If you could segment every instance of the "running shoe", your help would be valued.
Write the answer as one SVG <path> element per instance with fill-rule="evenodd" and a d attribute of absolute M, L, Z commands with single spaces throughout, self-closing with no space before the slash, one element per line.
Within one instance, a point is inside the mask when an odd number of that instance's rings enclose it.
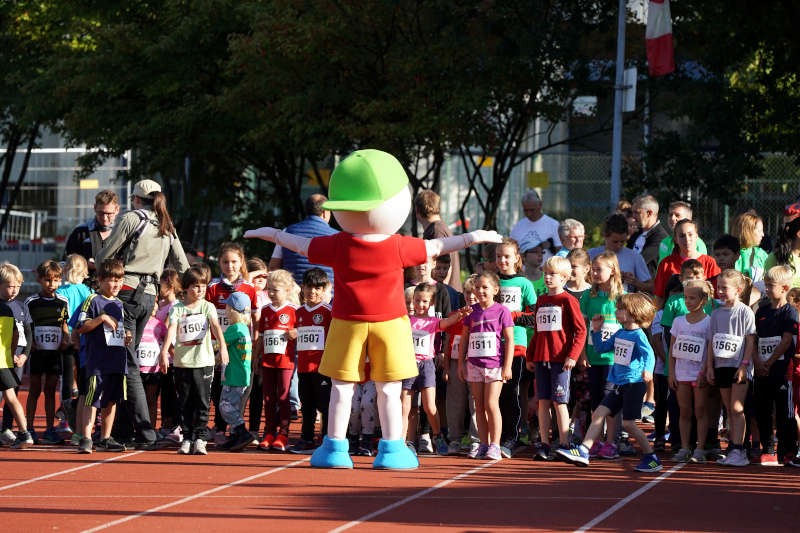
<path fill-rule="evenodd" d="M 259 443 L 258 448 L 263 451 L 269 450 L 272 444 L 275 439 L 275 435 L 270 433 L 271 434 L 265 434 L 261 442 Z"/>
<path fill-rule="evenodd" d="M 590 458 L 594 458 L 597 457 L 599 453 L 603 446 L 603 443 L 599 441 L 595 441 L 589 450 L 589 454 Z"/>
<path fill-rule="evenodd" d="M 552 461 L 554 458 L 553 454 L 549 445 L 542 443 L 540 443 L 535 452 L 532 458 L 536 461 Z"/>
<path fill-rule="evenodd" d="M 444 456 L 448 454 L 449 450 L 449 446 L 443 434 L 440 433 L 437 437 L 435 442 L 438 455 Z"/>
<path fill-rule="evenodd" d="M 297 443 L 290 447 L 288 451 L 295 454 L 307 454 L 316 449 L 314 442 L 300 439 Z M 356 447 L 356 453 L 357 451 L 357 445 Z"/>
<path fill-rule="evenodd" d="M 620 457 L 616 444 L 605 442 L 597 454 L 600 458 L 610 460 L 618 458 Z"/>
<path fill-rule="evenodd" d="M 78 447 L 78 453 L 83 454 L 91 454 L 92 450 L 93 444 L 91 439 L 87 437 L 81 437 Z"/>
<path fill-rule="evenodd" d="M 583 466 L 587 466 L 590 461 L 589 451 L 583 444 L 576 446 L 571 446 L 568 448 L 564 447 L 560 447 L 554 451 L 565 460 L 570 463 Z"/>
<path fill-rule="evenodd" d="M 488 447 L 486 452 L 484 458 L 490 460 L 499 460 L 503 458 L 499 446 L 493 443 Z"/>
<path fill-rule="evenodd" d="M 455 440 L 454 440 L 450 442 L 448 446 L 447 455 L 458 455 L 461 451 L 461 443 Z"/>
<path fill-rule="evenodd" d="M 415 456 L 418 456 L 416 447 L 414 443 L 410 441 L 408 441 L 407 440 L 406 445 L 411 451 Z"/>
<path fill-rule="evenodd" d="M 648 415 L 642 415 L 640 419 L 642 423 L 647 424 L 654 424 L 654 419 L 652 416 Z"/>
<path fill-rule="evenodd" d="M 192 452 L 192 441 L 188 439 L 184 439 L 181 443 L 177 453 L 183 455 L 190 455 Z"/>
<path fill-rule="evenodd" d="M 60 437 L 54 427 L 51 427 L 46 430 L 40 438 L 40 443 L 45 444 L 55 445 L 63 443 L 63 438 Z"/>
<path fill-rule="evenodd" d="M 275 437 L 270 447 L 272 450 L 283 451 L 287 451 L 288 447 L 288 436 L 280 434 Z"/>
<path fill-rule="evenodd" d="M 362 436 L 356 448 L 355 453 L 356 456 L 371 457 L 373 454 L 373 452 L 370 438 L 365 438 Z"/>
<path fill-rule="evenodd" d="M 97 445 L 96 448 L 98 451 L 113 452 L 123 452 L 126 450 L 125 446 L 116 441 L 113 437 L 103 438 Z"/>
<path fill-rule="evenodd" d="M 178 444 L 182 443 L 183 439 L 182 432 L 180 426 L 176 426 L 170 431 L 166 432 L 165 437 L 164 435 L 164 440 L 170 441 Z"/>
<path fill-rule="evenodd" d="M 0 443 L 6 446 L 10 446 L 14 443 L 16 439 L 16 435 L 14 433 L 11 429 L 7 429 L 0 434 Z"/>
<path fill-rule="evenodd" d="M 226 442 L 227 438 L 224 431 L 219 430 L 215 432 L 214 441 L 215 445 L 220 446 Z"/>
<path fill-rule="evenodd" d="M 207 455 L 207 442 L 202 439 L 198 439 L 194 441 L 192 448 L 192 453 L 195 455 Z"/>
<path fill-rule="evenodd" d="M 467 457 L 472 459 L 483 458 L 488 450 L 488 446 L 484 444 L 473 443 L 473 445 L 469 452 L 467 453 Z"/>
<path fill-rule="evenodd" d="M 653 450 L 656 452 L 664 452 L 666 448 L 666 441 L 663 439 L 656 439 L 653 445 Z"/>
<path fill-rule="evenodd" d="M 751 463 L 748 459 L 744 449 L 733 449 L 728 455 L 725 459 L 724 465 L 727 466 L 742 467 L 747 466 Z"/>
<path fill-rule="evenodd" d="M 24 449 L 28 448 L 34 444 L 34 439 L 30 431 L 25 431 L 23 432 L 19 432 L 15 441 L 11 446 L 12 449 Z"/>
<path fill-rule="evenodd" d="M 694 452 L 688 462 L 695 463 L 706 463 L 706 451 L 701 448 L 695 448 Z"/>
<path fill-rule="evenodd" d="M 75 446 L 79 446 L 81 441 L 83 438 L 83 436 L 77 433 L 73 433 L 70 439 L 69 444 Z"/>
<path fill-rule="evenodd" d="M 658 457 L 654 454 L 645 454 L 642 458 L 639 464 L 634 467 L 634 470 L 641 472 L 657 472 L 662 469 L 662 465 Z"/>
<path fill-rule="evenodd" d="M 627 439 L 625 440 L 621 440 L 618 445 L 618 451 L 619 455 L 624 456 L 632 456 L 636 454 L 634 447 Z"/>
<path fill-rule="evenodd" d="M 513 454 L 516 447 L 516 441 L 510 439 L 501 444 L 500 449 L 501 454 L 503 458 L 512 458 Z"/>
<path fill-rule="evenodd" d="M 239 431 L 232 434 L 231 439 L 233 439 L 228 448 L 229 451 L 236 452 L 243 450 L 246 447 L 251 444 L 252 440 L 252 434 L 243 429 Z"/>
<path fill-rule="evenodd" d="M 692 457 L 692 453 L 690 449 L 686 448 L 681 448 L 672 458 L 673 462 L 684 463 L 688 463 Z"/>
<path fill-rule="evenodd" d="M 422 434 L 418 441 L 418 454 L 433 454 L 434 452 L 433 446 L 430 438 L 429 434 Z"/>
<path fill-rule="evenodd" d="M 796 455 L 790 460 L 784 463 L 784 466 L 791 467 L 800 467 L 800 453 L 799 451 L 797 455 Z"/>

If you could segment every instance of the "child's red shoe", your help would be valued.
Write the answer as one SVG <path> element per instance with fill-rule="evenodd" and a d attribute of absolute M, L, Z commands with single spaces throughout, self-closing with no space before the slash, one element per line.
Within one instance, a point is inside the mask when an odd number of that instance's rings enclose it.
<path fill-rule="evenodd" d="M 288 437 L 280 433 L 274 440 L 271 445 L 271 449 L 279 451 L 286 451 L 288 447 Z"/>
<path fill-rule="evenodd" d="M 259 444 L 258 448 L 265 451 L 269 450 L 275 440 L 275 434 L 266 434 L 263 439 Z"/>

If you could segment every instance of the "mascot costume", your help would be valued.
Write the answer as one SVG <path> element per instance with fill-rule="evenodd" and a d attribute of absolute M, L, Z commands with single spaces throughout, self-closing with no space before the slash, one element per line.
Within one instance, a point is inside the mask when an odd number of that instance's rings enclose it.
<path fill-rule="evenodd" d="M 404 300 L 403 268 L 424 263 L 430 258 L 484 242 L 500 242 L 501 238 L 496 232 L 480 230 L 456 236 L 429 240 L 397 235 L 410 212 L 411 198 L 406 172 L 396 158 L 383 151 L 368 149 L 354 152 L 341 162 L 332 174 L 329 185 L 329 200 L 322 207 L 331 211 L 344 231 L 334 235 L 311 238 L 301 237 L 268 227 L 247 231 L 244 236 L 271 241 L 308 257 L 311 263 L 327 265 L 334 269 L 334 296 L 331 323 L 319 372 L 332 378 L 328 431 L 321 446 L 312 453 L 311 466 L 327 468 L 353 468 L 346 435 L 355 383 L 365 379 L 365 362 L 370 361 L 370 378 L 376 382 L 378 410 L 382 433 L 373 467 L 380 469 L 414 469 L 419 464 L 415 455 L 407 448 L 402 430 L 401 388 L 403 379 L 417 375 L 411 328 Z"/>

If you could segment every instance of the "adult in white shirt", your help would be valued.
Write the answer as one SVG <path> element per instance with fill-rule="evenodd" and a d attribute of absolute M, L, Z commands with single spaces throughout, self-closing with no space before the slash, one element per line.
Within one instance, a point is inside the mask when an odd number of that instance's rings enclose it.
<path fill-rule="evenodd" d="M 525 218 L 519 220 L 511 229 L 510 236 L 519 243 L 524 241 L 536 243 L 541 243 L 552 240 L 552 250 L 546 249 L 543 255 L 543 262 L 562 246 L 558 233 L 558 221 L 542 213 L 542 199 L 535 190 L 529 189 L 523 195 L 521 201 Z"/>

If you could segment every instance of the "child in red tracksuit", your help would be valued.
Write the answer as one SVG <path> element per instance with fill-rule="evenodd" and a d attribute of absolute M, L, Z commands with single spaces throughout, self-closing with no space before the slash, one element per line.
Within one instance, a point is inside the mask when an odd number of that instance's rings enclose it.
<path fill-rule="evenodd" d="M 579 357 L 586 340 L 587 331 L 578 301 L 563 289 L 571 274 L 571 264 L 567 259 L 555 256 L 548 259 L 543 269 L 547 294 L 539 297 L 535 308 L 536 330 L 527 350 L 528 370 L 535 370 L 536 388 L 541 445 L 533 458 L 544 460 L 551 460 L 549 431 L 551 423 L 550 406 L 555 408 L 558 430 L 559 448 L 568 452 L 569 415 L 568 408 L 571 371 Z"/>

